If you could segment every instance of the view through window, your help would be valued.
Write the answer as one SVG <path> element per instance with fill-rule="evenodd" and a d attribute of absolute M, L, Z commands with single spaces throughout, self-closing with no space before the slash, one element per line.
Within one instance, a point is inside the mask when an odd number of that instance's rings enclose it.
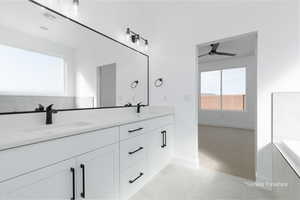
<path fill-rule="evenodd" d="M 214 71 L 201 72 L 201 88 L 200 101 L 201 109 L 210 110 L 223 110 L 240 111 L 244 111 L 246 106 L 246 68 L 229 68 L 231 69 L 226 69 Z"/>

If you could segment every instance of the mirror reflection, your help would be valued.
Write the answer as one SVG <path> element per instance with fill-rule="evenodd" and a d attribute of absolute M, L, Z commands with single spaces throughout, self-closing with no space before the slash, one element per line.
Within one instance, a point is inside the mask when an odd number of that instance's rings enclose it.
<path fill-rule="evenodd" d="M 53 103 L 55 109 L 68 109 L 110 107 L 115 107 L 135 105 L 140 102 L 148 105 L 148 56 L 142 53 L 133 50 L 100 34 L 93 31 L 28 1 L 12 2 L 1 3 L 0 12 L 0 113 L 38 111 Z"/>

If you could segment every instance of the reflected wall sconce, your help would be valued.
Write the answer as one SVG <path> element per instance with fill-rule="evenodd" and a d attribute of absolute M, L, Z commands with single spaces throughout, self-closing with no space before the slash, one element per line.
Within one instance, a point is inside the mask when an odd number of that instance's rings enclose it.
<path fill-rule="evenodd" d="M 163 78 L 159 78 L 155 80 L 154 85 L 154 86 L 158 88 L 159 86 L 160 88 L 163 84 L 164 83 Z"/>
<path fill-rule="evenodd" d="M 78 7 L 79 5 L 79 0 L 73 0 L 73 3 L 74 7 Z"/>
<path fill-rule="evenodd" d="M 141 39 L 144 43 L 145 50 L 148 50 L 148 46 L 149 44 L 148 40 L 140 36 L 141 35 L 133 31 L 129 28 L 127 28 L 126 31 L 127 41 L 131 41 L 132 43 L 136 43 L 138 45 L 142 44 L 140 43 L 141 41 Z"/>
<path fill-rule="evenodd" d="M 135 88 L 138 86 L 139 82 L 140 81 L 137 80 L 133 81 L 130 85 L 130 87 L 134 89 Z"/>

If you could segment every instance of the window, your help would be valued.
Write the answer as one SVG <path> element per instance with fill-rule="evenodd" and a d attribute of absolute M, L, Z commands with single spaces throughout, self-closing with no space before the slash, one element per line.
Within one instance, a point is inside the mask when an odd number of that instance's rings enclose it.
<path fill-rule="evenodd" d="M 246 68 L 230 68 L 232 69 L 227 69 L 215 71 L 201 72 L 201 90 L 200 101 L 201 109 L 210 110 L 222 110 L 241 111 L 245 110 L 246 83 Z"/>
<path fill-rule="evenodd" d="M 64 59 L 35 52 L 3 45 L 0 45 L 0 94 L 19 95 L 55 95 L 60 96 L 64 95 L 64 88 L 65 90 L 64 82 L 65 76 L 64 78 L 65 66 Z"/>
<path fill-rule="evenodd" d="M 201 108 L 204 109 L 217 110 L 221 109 L 221 79 L 220 81 L 221 72 L 219 71 L 211 71 L 209 72 L 205 72 L 201 73 Z"/>

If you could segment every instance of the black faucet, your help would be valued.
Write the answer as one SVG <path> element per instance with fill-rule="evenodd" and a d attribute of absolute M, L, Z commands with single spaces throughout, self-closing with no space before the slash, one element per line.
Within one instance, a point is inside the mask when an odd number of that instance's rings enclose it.
<path fill-rule="evenodd" d="M 142 107 L 146 106 L 141 103 L 143 102 L 141 102 L 137 104 L 137 113 L 140 113 L 141 109 L 141 107 Z"/>
<path fill-rule="evenodd" d="M 46 124 L 48 125 L 53 123 L 52 116 L 53 114 L 57 113 L 57 110 L 52 109 L 53 104 L 49 105 L 46 109 Z"/>

